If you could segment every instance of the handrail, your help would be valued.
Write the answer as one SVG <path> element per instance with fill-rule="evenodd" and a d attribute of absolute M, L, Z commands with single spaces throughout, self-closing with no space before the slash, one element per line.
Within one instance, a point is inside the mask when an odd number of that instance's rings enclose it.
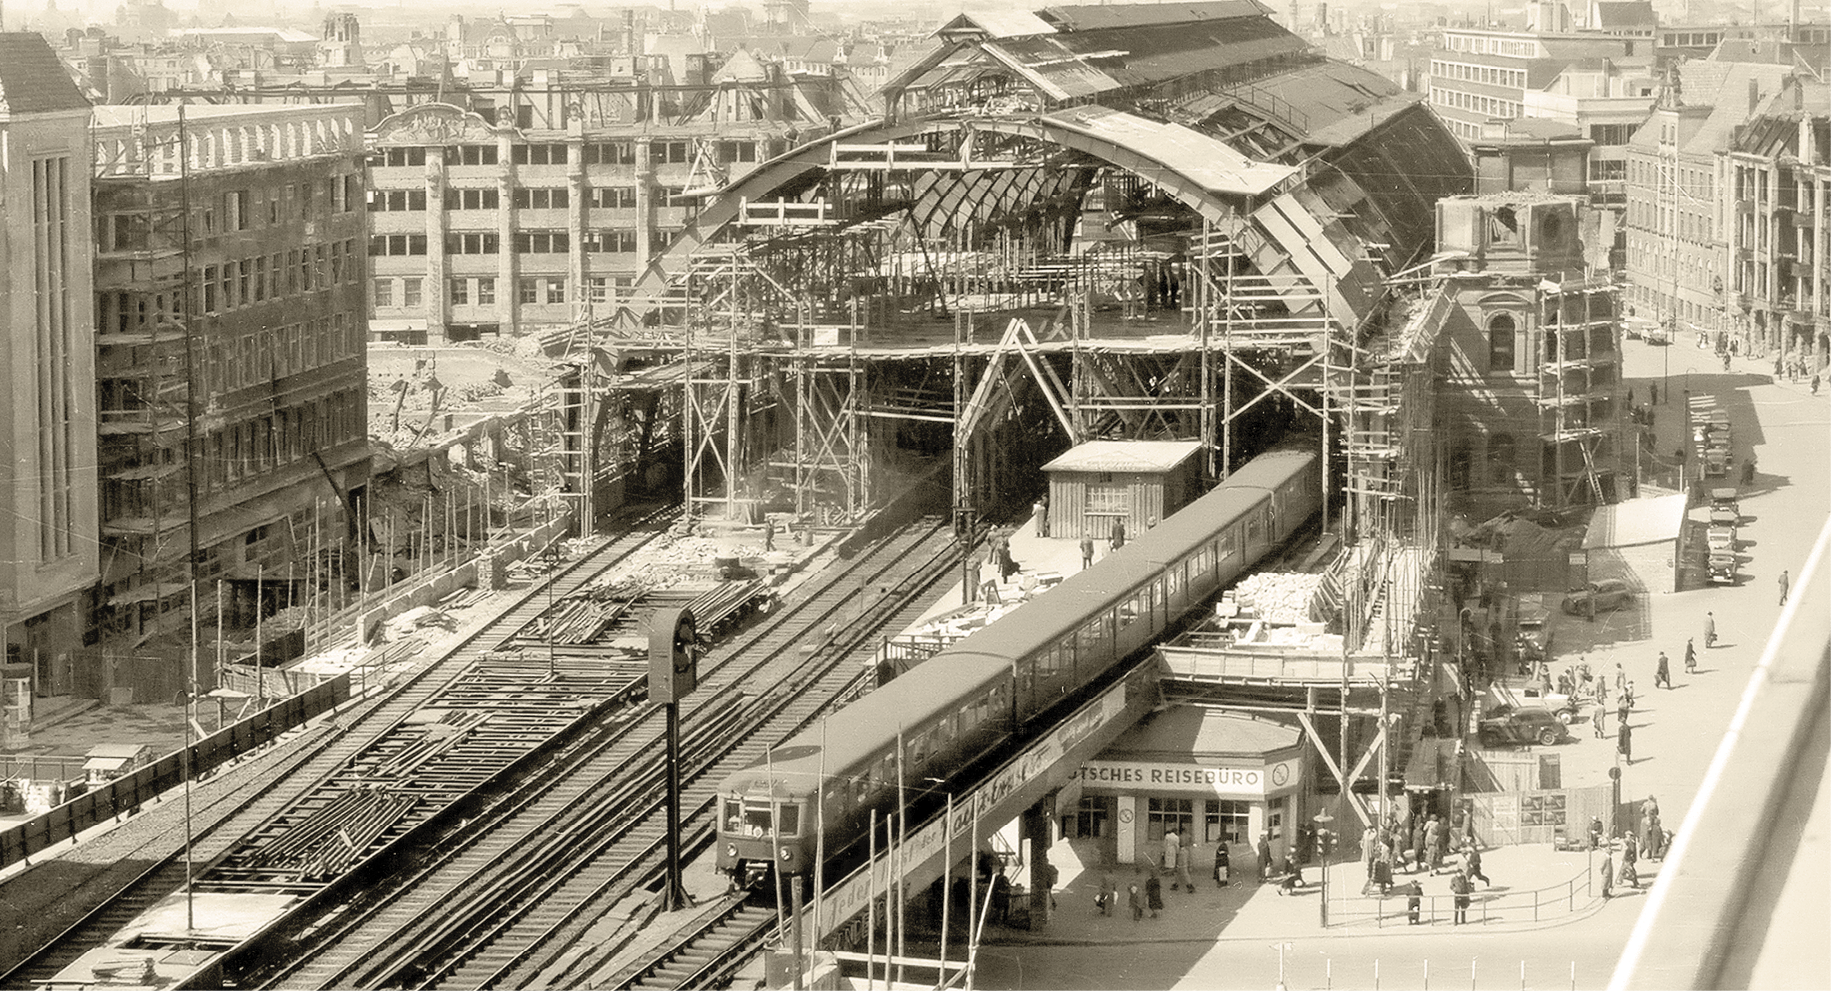
<path fill-rule="evenodd" d="M 1479 924 L 1493 921 L 1537 923 L 1563 917 L 1594 905 L 1601 896 L 1595 890 L 1595 870 L 1593 864 L 1561 883 L 1533 889 L 1496 892 L 1482 890 L 1469 894 L 1468 923 Z M 1396 883 L 1387 895 L 1379 897 L 1360 895 L 1329 902 L 1326 915 L 1328 927 L 1333 928 L 1356 921 L 1371 921 L 1380 929 L 1387 925 L 1427 924 L 1454 920 L 1454 894 L 1421 894 L 1418 922 L 1412 923 L 1408 904 L 1410 896 Z"/>

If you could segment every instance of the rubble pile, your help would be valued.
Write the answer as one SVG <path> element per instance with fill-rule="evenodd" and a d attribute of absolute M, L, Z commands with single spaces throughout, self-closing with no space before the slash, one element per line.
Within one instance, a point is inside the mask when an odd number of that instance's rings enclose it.
<path fill-rule="evenodd" d="M 1313 604 L 1324 579 L 1322 573 L 1262 572 L 1250 576 L 1240 582 L 1228 595 L 1243 613 L 1273 624 L 1290 625 L 1312 622 L 1315 618 Z"/>

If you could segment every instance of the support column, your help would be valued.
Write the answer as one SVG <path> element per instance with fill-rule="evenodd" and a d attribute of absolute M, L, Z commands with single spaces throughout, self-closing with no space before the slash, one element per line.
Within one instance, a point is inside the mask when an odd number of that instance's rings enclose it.
<path fill-rule="evenodd" d="M 1137 814 L 1137 797 L 1133 795 L 1117 795 L 1116 800 L 1116 816 L 1117 822 L 1116 839 L 1117 847 L 1115 860 L 1122 865 L 1136 863 L 1137 834 L 1138 829 Z"/>
<path fill-rule="evenodd" d="M 1051 793 L 1023 813 L 1021 824 L 1023 838 L 1029 842 L 1029 863 L 1030 917 L 1032 929 L 1050 922 L 1052 887 L 1050 880 L 1055 873 L 1049 862 L 1055 793 Z"/>

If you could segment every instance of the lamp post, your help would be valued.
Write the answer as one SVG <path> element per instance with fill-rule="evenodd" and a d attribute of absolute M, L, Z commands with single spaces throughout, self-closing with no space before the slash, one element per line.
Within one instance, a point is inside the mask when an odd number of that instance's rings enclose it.
<path fill-rule="evenodd" d="M 1317 826 L 1316 841 L 1322 855 L 1321 880 L 1321 888 L 1319 905 L 1320 923 L 1323 928 L 1328 927 L 1328 897 L 1329 855 L 1332 851 L 1331 834 L 1327 828 L 1334 820 L 1325 808 L 1312 818 Z"/>

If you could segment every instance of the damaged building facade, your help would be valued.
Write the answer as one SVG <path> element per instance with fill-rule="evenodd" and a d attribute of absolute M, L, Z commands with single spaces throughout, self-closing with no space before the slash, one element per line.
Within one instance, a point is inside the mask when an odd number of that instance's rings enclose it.
<path fill-rule="evenodd" d="M 188 624 L 188 561 L 193 538 L 199 554 L 197 579 L 254 581 L 263 567 L 273 576 L 302 556 L 318 505 L 349 506 L 365 484 L 368 463 L 363 146 L 360 105 L 306 107 L 97 107 L 94 112 L 95 312 L 102 573 L 93 622 L 101 640 L 137 643 Z M 338 510 L 321 525 L 337 533 L 347 520 Z"/>

